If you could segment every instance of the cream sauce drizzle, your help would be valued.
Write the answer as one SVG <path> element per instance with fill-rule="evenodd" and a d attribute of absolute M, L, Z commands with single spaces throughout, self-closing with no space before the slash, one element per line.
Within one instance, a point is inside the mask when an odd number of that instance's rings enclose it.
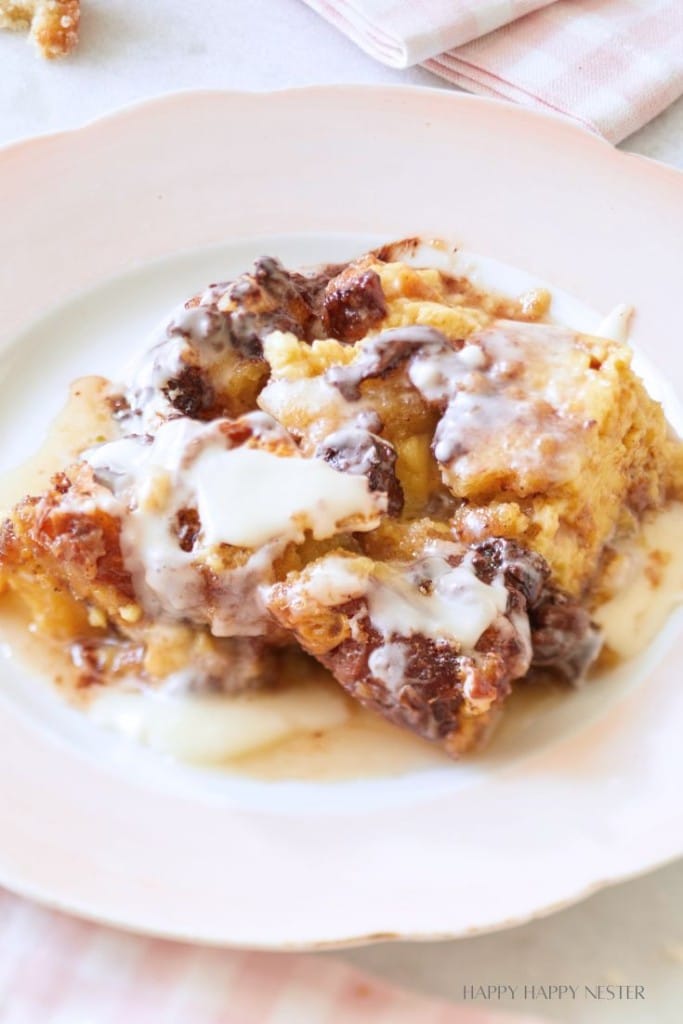
<path fill-rule="evenodd" d="M 188 308 L 183 303 L 153 331 L 142 353 L 124 371 L 123 378 L 126 384 L 119 389 L 128 397 L 132 411 L 125 418 L 127 431 L 153 432 L 171 417 L 177 414 L 164 389 L 169 381 L 189 366 L 196 365 L 199 352 L 203 369 L 210 369 L 222 358 L 227 344 L 224 321 L 216 311 L 204 304 Z M 202 303 L 211 301 L 210 289 L 202 297 Z"/>
<path fill-rule="evenodd" d="M 377 413 L 360 401 L 348 402 L 334 386 L 327 382 L 323 376 L 293 380 L 284 379 L 272 380 L 261 392 L 258 399 L 259 407 L 276 419 L 288 425 L 293 424 L 303 428 L 302 448 L 307 454 L 314 451 L 317 445 L 323 442 L 332 434 L 344 427 L 349 427 L 376 431 L 382 425 Z"/>
<path fill-rule="evenodd" d="M 556 481 L 572 478 L 579 467 L 579 457 L 572 436 L 582 429 L 581 421 L 574 418 L 574 400 L 585 374 L 583 363 L 574 363 L 570 357 L 577 342 L 577 334 L 561 326 L 498 321 L 493 326 L 471 335 L 462 350 L 444 353 L 427 346 L 417 350 L 409 365 L 409 379 L 428 401 L 446 407 L 435 432 L 435 457 L 444 467 L 460 476 L 470 477 L 501 470 L 517 472 L 522 480 L 527 472 L 551 468 Z M 547 442 L 553 443 L 552 459 L 548 456 Z"/>
<path fill-rule="evenodd" d="M 423 636 L 456 644 L 463 652 L 471 653 L 482 635 L 498 617 L 506 612 L 509 594 L 501 572 L 488 584 L 477 578 L 470 556 L 458 544 L 434 542 L 424 557 L 407 566 L 374 566 L 369 560 L 330 555 L 308 569 L 302 587 L 308 597 L 328 607 L 334 607 L 356 598 L 365 598 L 370 621 L 386 642 L 398 637 Z M 449 558 L 462 558 L 457 565 L 450 564 Z"/>
<path fill-rule="evenodd" d="M 619 579 L 615 583 L 615 595 L 595 610 L 594 618 L 603 631 L 606 645 L 622 659 L 633 658 L 650 644 L 673 609 L 683 603 L 683 503 L 673 503 L 643 524 L 642 537 L 622 549 Z"/>
<path fill-rule="evenodd" d="M 230 436 L 221 431 L 227 421 L 198 422 L 181 417 L 162 424 L 152 438 L 129 437 L 89 450 L 84 457 L 118 500 L 122 526 L 121 541 L 125 562 L 133 577 L 139 599 L 151 614 L 200 616 L 203 590 L 202 569 L 224 544 L 253 551 L 245 563 L 230 570 L 215 567 L 225 582 L 225 602 L 219 602 L 209 624 L 216 635 L 258 635 L 265 613 L 259 598 L 258 584 L 268 582 L 271 563 L 289 543 L 300 543 L 308 530 L 315 539 L 325 539 L 346 528 L 362 532 L 376 527 L 387 504 L 386 494 L 370 491 L 366 477 L 339 472 L 321 459 L 302 458 L 290 436 L 266 414 L 256 413 L 244 417 L 256 443 L 275 444 L 277 452 L 247 445 L 231 447 Z M 200 528 L 191 551 L 181 548 L 177 529 L 178 515 L 187 508 L 198 512 Z"/>
<path fill-rule="evenodd" d="M 156 717 L 159 709 L 130 693 L 125 711 L 130 716 L 126 725 L 121 719 L 125 706 L 113 704 L 99 712 L 99 722 L 139 737 L 147 735 L 158 749 L 181 759 L 226 763 L 231 772 L 269 779 L 287 778 L 329 780 L 383 776 L 447 764 L 448 757 L 430 744 L 394 727 L 347 701 L 344 712 L 332 703 L 311 704 L 309 724 L 318 713 L 317 725 L 285 733 L 266 743 L 258 726 L 253 747 L 247 734 L 242 734 L 239 757 L 229 751 L 234 733 L 230 721 L 233 698 L 215 698 L 203 704 L 199 698 L 186 697 Z M 625 570 L 618 596 L 599 607 L 594 616 L 603 627 L 608 645 L 623 658 L 633 658 L 644 650 L 663 626 L 672 610 L 683 601 L 683 504 L 675 502 L 644 524 L 642 542 L 625 545 L 623 554 Z M 506 743 L 512 742 L 516 729 L 528 730 L 530 720 L 542 722 L 542 708 L 553 708 L 572 699 L 565 687 L 525 686 L 511 698 L 505 710 L 504 725 Z M 281 694 L 283 708 L 291 697 L 295 708 L 289 721 L 297 721 L 299 701 L 308 701 L 322 689 L 345 701 L 325 672 L 311 666 L 313 679 Z M 371 671 L 391 686 L 401 672 L 403 652 L 400 640 L 385 644 L 372 655 Z M 358 588 L 358 578 L 339 564 L 329 594 L 330 599 Z M 225 711 L 214 721 L 226 724 L 227 746 L 221 747 L 220 726 L 211 723 L 222 702 Z M 654 575 L 646 571 L 653 552 L 660 552 L 655 561 L 662 574 L 653 586 Z M 249 708 L 256 714 L 262 694 L 250 697 Z M 599 685 L 599 667 L 587 685 Z M 202 755 L 202 749 L 211 751 L 211 756 Z M 339 714 L 336 724 L 330 719 Z"/>
<path fill-rule="evenodd" d="M 92 704 L 90 715 L 97 724 L 117 731 L 162 753 L 193 762 L 218 763 L 254 753 L 301 734 L 342 728 L 351 718 L 349 704 L 338 687 L 294 683 L 281 691 L 233 695 L 229 698 L 208 695 L 191 697 L 174 696 L 164 692 L 147 691 L 140 693 L 112 689 L 101 694 Z"/>
<path fill-rule="evenodd" d="M 346 522 L 361 531 L 376 527 L 387 496 L 370 493 L 366 477 L 339 472 L 322 460 L 301 458 L 293 443 L 285 456 L 260 448 L 227 446 L 218 429 L 219 421 L 207 425 L 179 417 L 161 426 L 150 445 L 140 438 L 126 438 L 89 450 L 84 457 L 92 466 L 112 480 L 114 492 L 123 497 L 138 517 L 154 518 L 169 512 L 174 515 L 183 507 L 197 508 L 201 524 L 201 539 L 207 548 L 222 544 L 254 548 L 279 537 L 285 541 L 301 541 L 307 529 L 317 539 L 329 538 Z M 256 422 L 268 417 L 255 415 Z M 268 434 L 269 423 L 260 435 Z M 274 424 L 271 433 L 278 439 Z"/>
<path fill-rule="evenodd" d="M 399 636 L 421 635 L 434 640 L 446 640 L 456 644 L 465 652 L 472 652 L 479 638 L 506 609 L 509 594 L 501 578 L 495 578 L 490 585 L 477 579 L 468 556 L 454 568 L 441 554 L 435 554 L 419 562 L 420 578 L 429 581 L 429 592 L 423 592 L 411 576 L 392 570 L 371 582 L 368 591 L 368 605 L 371 622 L 386 640 Z"/>

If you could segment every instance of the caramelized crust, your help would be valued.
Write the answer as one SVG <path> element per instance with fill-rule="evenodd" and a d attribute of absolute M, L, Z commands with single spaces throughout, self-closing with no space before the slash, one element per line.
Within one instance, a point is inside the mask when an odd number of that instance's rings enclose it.
<path fill-rule="evenodd" d="M 153 685 L 178 679 L 178 685 L 191 691 L 236 692 L 258 686 L 274 686 L 277 682 L 282 635 L 275 647 L 258 638 L 217 638 L 199 624 L 151 622 L 138 602 L 131 574 L 125 567 L 121 546 L 121 520 L 117 517 L 89 504 L 100 489 L 88 467 L 75 466 L 72 480 L 64 473 L 55 476 L 51 490 L 42 497 L 21 502 L 0 529 L 0 589 L 8 589 L 17 594 L 28 608 L 35 628 L 49 639 L 68 643 L 76 671 L 75 688 L 109 685 L 132 677 Z M 212 599 L 207 584 L 207 606 Z"/>
<path fill-rule="evenodd" d="M 323 305 L 323 326 L 328 336 L 348 342 L 353 342 L 363 337 L 374 327 L 383 321 L 387 313 L 387 307 L 380 277 L 374 269 L 363 270 L 356 264 L 345 269 L 332 280 L 326 288 Z"/>
<path fill-rule="evenodd" d="M 212 284 L 203 293 L 193 296 L 160 330 L 158 340 L 141 359 L 125 392 L 117 401 L 117 416 L 126 432 L 157 429 L 161 422 L 178 415 L 208 421 L 221 417 L 237 417 L 255 409 L 258 395 L 269 376 L 269 367 L 263 355 L 264 340 L 274 331 L 288 331 L 310 340 L 322 332 L 324 289 L 338 268 L 328 267 L 308 276 L 288 272 L 274 258 L 262 257 L 255 262 L 254 269 L 233 281 Z"/>
<path fill-rule="evenodd" d="M 40 615 L 41 622 L 54 633 L 48 622 L 72 621 L 75 617 L 87 624 L 87 615 L 77 614 L 75 608 L 85 609 L 81 602 L 99 609 L 118 626 L 139 619 L 142 613 L 137 603 L 131 576 L 124 565 L 120 543 L 121 522 L 118 517 L 93 504 L 98 488 L 89 466 L 79 465 L 54 477 L 51 489 L 39 498 L 27 498 L 16 507 L 11 518 L 4 523 L 0 535 L 0 581 L 26 598 L 32 591 L 38 594 L 52 587 L 54 591 L 54 604 L 64 604 L 64 613 L 55 617 Z M 57 625 L 57 630 L 61 635 L 69 630 Z"/>
<path fill-rule="evenodd" d="M 269 606 L 282 625 L 293 630 L 300 644 L 330 670 L 348 693 L 370 710 L 441 745 L 453 756 L 463 753 L 488 733 L 515 679 L 523 677 L 534 663 L 574 681 L 581 678 L 598 652 L 600 640 L 587 611 L 548 583 L 550 571 L 542 558 L 509 541 L 494 540 L 452 554 L 455 545 L 429 544 L 412 563 L 380 563 L 335 552 L 311 564 L 270 589 Z M 419 631 L 421 601 L 436 591 L 451 569 L 462 569 L 470 559 L 473 585 L 498 583 L 507 592 L 504 604 L 471 647 L 449 632 L 451 620 L 447 616 L 437 636 L 428 636 Z M 386 598 L 377 598 L 378 588 L 394 592 L 396 603 L 408 601 L 414 613 L 410 621 L 384 622 Z M 458 613 L 458 589 L 467 583 L 442 587 L 443 600 Z M 444 563 L 434 571 L 433 561 L 443 553 Z"/>

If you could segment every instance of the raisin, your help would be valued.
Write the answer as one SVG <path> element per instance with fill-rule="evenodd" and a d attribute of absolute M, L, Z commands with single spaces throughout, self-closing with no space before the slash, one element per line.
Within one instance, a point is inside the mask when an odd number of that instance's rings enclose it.
<path fill-rule="evenodd" d="M 176 532 L 180 548 L 185 552 L 191 552 L 201 528 L 201 524 L 197 510 L 193 508 L 183 508 L 177 513 L 176 520 Z"/>
<path fill-rule="evenodd" d="M 177 376 L 169 378 L 162 391 L 174 409 L 183 415 L 195 419 L 207 419 L 211 418 L 215 400 L 215 394 L 213 389 L 204 378 L 201 370 L 194 366 L 187 366 L 180 371 Z"/>
<path fill-rule="evenodd" d="M 366 476 L 371 491 L 386 492 L 388 501 L 387 510 L 390 516 L 399 516 L 403 508 L 404 500 L 403 490 L 396 473 L 397 452 L 390 443 L 365 430 L 352 428 L 347 428 L 330 435 L 318 449 L 316 455 L 324 460 L 339 471 Z"/>
<path fill-rule="evenodd" d="M 333 281 L 323 303 L 323 321 L 327 333 L 338 339 L 351 342 L 355 341 L 367 334 L 369 330 L 386 317 L 387 307 L 379 276 L 375 271 L 367 270 L 359 276 L 346 280 L 341 279 L 339 283 Z"/>

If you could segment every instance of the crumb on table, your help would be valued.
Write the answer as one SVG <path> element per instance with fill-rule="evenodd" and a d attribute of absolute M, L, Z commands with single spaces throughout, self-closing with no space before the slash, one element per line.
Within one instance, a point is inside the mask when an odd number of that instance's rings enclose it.
<path fill-rule="evenodd" d="M 0 28 L 18 31 L 29 31 L 29 36 L 43 56 L 49 59 L 67 55 L 74 50 L 78 42 L 80 17 L 80 0 L 0 0 Z"/>

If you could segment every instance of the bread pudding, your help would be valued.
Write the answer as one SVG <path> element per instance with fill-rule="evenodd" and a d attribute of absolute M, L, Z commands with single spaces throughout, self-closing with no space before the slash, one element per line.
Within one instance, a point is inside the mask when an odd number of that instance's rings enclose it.
<path fill-rule="evenodd" d="M 595 612 L 614 590 L 620 545 L 637 537 L 649 516 L 683 495 L 683 446 L 631 367 L 631 351 L 622 340 L 581 333 L 553 321 L 550 294 L 539 288 L 514 299 L 481 288 L 445 267 L 415 265 L 410 241 L 383 247 L 347 263 L 293 273 L 268 256 L 234 281 L 213 284 L 174 312 L 120 384 L 99 380 L 97 390 L 106 425 L 96 443 L 85 437 L 74 463 L 62 467 L 43 494 L 28 495 L 12 509 L 0 533 L 0 584 L 25 609 L 36 633 L 69 654 L 69 695 L 82 703 L 107 690 L 222 694 L 227 702 L 255 693 L 277 695 L 319 663 L 351 701 L 459 757 L 488 738 L 512 690 L 549 674 L 570 685 L 582 682 L 605 649 Z"/>

